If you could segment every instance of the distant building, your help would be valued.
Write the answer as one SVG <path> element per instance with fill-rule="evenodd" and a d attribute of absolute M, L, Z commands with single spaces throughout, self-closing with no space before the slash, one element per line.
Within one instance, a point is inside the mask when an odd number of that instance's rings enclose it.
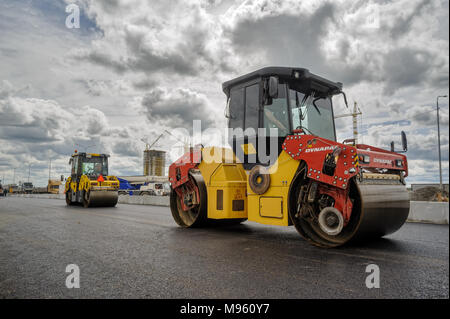
<path fill-rule="evenodd" d="M 143 165 L 143 176 L 165 176 L 165 161 L 166 153 L 165 151 L 151 150 L 144 150 Z"/>

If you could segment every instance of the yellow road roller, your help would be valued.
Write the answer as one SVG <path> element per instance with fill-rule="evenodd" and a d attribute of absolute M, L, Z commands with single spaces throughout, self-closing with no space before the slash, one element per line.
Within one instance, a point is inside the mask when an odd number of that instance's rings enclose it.
<path fill-rule="evenodd" d="M 78 153 L 76 150 L 71 157 L 69 163 L 71 166 L 71 176 L 67 178 L 65 185 L 65 192 L 66 204 L 69 206 L 77 204 L 81 204 L 85 207 L 113 207 L 117 204 L 118 198 L 119 180 L 114 176 L 108 176 L 108 155 L 104 154 L 86 153 Z"/>
<path fill-rule="evenodd" d="M 195 146 L 169 167 L 169 180 L 171 184 L 170 208 L 173 218 L 179 226 L 189 228 L 221 223 L 232 224 L 247 220 L 269 225 L 294 226 L 300 235 L 312 244 L 323 247 L 336 247 L 357 239 L 377 238 L 397 231 L 405 222 L 409 213 L 410 200 L 405 185 L 408 169 L 406 156 L 400 153 L 407 151 L 406 136 L 402 133 L 403 151 L 397 152 L 358 143 L 354 140 L 337 142 L 332 102 L 338 97 L 348 103 L 340 82 L 334 82 L 311 73 L 305 68 L 267 67 L 223 83 L 223 90 L 227 97 L 226 116 L 228 120 L 228 140 L 231 148 Z"/>

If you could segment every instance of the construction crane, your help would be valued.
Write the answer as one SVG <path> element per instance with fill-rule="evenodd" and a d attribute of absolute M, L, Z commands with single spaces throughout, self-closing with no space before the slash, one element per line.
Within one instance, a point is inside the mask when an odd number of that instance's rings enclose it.
<path fill-rule="evenodd" d="M 182 143 L 183 143 L 184 153 L 189 152 L 189 151 L 191 147 L 191 143 L 189 142 L 183 141 L 179 138 L 167 130 L 165 130 L 165 132 L 172 136 L 177 140 Z"/>
<path fill-rule="evenodd" d="M 354 144 L 358 144 L 358 134 L 357 121 L 357 117 L 358 115 L 362 115 L 362 113 L 358 106 L 357 107 L 357 103 L 355 100 L 354 105 L 353 112 L 351 113 L 338 115 L 334 117 L 335 119 L 339 118 L 348 117 L 352 117 L 353 127 L 353 134 Z"/>
<path fill-rule="evenodd" d="M 334 247 L 342 245 L 352 240 L 382 237 L 398 230 L 405 222 L 409 213 L 410 202 L 404 179 L 409 174 L 406 155 L 363 144 L 338 143 L 335 136 L 332 100 L 338 95 L 344 95 L 341 82 L 335 82 L 316 75 L 303 68 L 267 67 L 223 83 L 222 88 L 227 98 L 226 114 L 229 128 L 239 132 L 229 138 L 230 148 L 196 146 L 169 166 L 169 180 L 171 184 L 170 209 L 175 222 L 185 228 L 222 224 L 237 224 L 247 220 L 267 225 L 294 226 L 300 235 L 309 242 L 320 247 Z M 256 136 L 255 128 L 263 128 Z M 267 157 L 267 144 L 271 148 Z"/>
<path fill-rule="evenodd" d="M 141 141 L 146 144 L 146 150 L 150 150 L 159 140 L 164 134 L 163 133 L 161 134 L 156 138 L 152 144 L 150 144 L 148 143 L 148 139 L 146 139 L 142 138 Z"/>
<path fill-rule="evenodd" d="M 141 141 L 146 144 L 146 150 L 150 150 L 159 140 L 164 134 L 165 133 L 162 133 L 156 138 L 152 144 L 149 144 L 147 139 L 142 138 Z M 185 152 L 189 151 L 190 144 L 185 141 L 182 141 L 177 137 L 167 130 L 164 130 L 164 132 L 165 132 L 173 137 L 177 140 L 181 142 L 184 146 Z"/>

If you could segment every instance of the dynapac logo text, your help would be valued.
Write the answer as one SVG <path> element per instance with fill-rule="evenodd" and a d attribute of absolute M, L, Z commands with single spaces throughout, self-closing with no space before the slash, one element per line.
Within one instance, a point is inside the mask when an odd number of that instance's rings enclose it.
<path fill-rule="evenodd" d="M 383 159 L 375 158 L 374 159 L 373 161 L 379 163 L 387 164 L 391 165 L 392 163 L 392 161 L 387 159 Z"/>
<path fill-rule="evenodd" d="M 310 148 L 305 150 L 306 153 L 313 152 L 327 151 L 334 150 L 334 147 L 332 146 L 327 146 L 329 147 L 324 147 Z"/>

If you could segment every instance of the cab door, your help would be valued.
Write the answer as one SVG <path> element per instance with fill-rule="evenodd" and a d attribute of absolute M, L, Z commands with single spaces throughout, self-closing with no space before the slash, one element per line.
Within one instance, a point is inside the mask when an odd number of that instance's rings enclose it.
<path fill-rule="evenodd" d="M 234 153 L 241 163 L 243 163 L 244 169 L 249 170 L 255 165 L 259 163 L 258 152 L 258 131 L 261 115 L 262 86 L 260 79 L 258 79 L 230 89 L 230 109 L 229 128 L 234 130 L 233 134 L 229 138 L 229 142 L 233 149 Z"/>

